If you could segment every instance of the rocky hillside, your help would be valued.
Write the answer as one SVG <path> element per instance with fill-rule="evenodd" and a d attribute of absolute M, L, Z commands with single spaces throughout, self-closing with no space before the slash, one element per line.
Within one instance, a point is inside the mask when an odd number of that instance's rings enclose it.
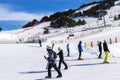
<path fill-rule="evenodd" d="M 87 23 L 84 19 L 78 19 L 77 21 L 73 19 L 75 18 L 82 17 L 87 17 L 85 16 L 90 17 L 97 17 L 95 18 L 104 16 L 108 13 L 107 12 L 106 10 L 110 9 L 113 5 L 114 6 L 115 1 L 119 1 L 117 0 L 103 0 L 99 2 L 93 2 L 88 4 L 84 4 L 78 8 L 76 9 L 70 9 L 66 11 L 61 12 L 57 12 L 53 14 L 52 14 L 49 16 L 45 16 L 39 21 L 35 19 L 33 21 L 29 22 L 25 25 L 22 27 L 24 28 L 33 26 L 43 22 L 51 21 L 50 26 L 55 28 L 66 27 L 64 26 L 73 27 L 77 25 L 83 25 Z"/>

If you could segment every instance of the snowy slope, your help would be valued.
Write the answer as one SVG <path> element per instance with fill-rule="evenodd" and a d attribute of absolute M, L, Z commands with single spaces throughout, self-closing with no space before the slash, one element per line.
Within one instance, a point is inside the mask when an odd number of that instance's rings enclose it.
<path fill-rule="evenodd" d="M 0 57 L 0 71 L 1 71 L 0 75 L 0 79 L 5 80 L 42 80 L 47 74 L 46 65 L 47 63 L 45 59 L 44 60 L 44 55 L 46 55 L 47 54 L 46 49 L 46 45 L 51 45 L 51 43 L 42 43 L 43 46 L 40 49 L 39 44 L 1 44 L 0 49 L 1 50 Z M 64 66 L 62 66 L 62 70 L 63 77 L 55 80 L 93 80 L 95 79 L 100 80 L 119 80 L 120 76 L 119 71 L 120 73 L 120 61 L 119 63 L 120 57 L 119 51 L 120 47 L 119 48 L 120 44 L 115 44 L 109 45 L 110 50 L 111 52 L 109 58 L 109 62 L 110 60 L 111 64 L 101 64 L 103 61 L 103 59 L 97 59 L 98 51 L 98 50 L 96 47 L 92 48 L 88 48 L 84 53 L 83 51 L 82 58 L 85 60 L 81 61 L 78 61 L 77 58 L 78 58 L 77 45 L 73 44 L 76 43 L 76 44 L 79 42 L 72 42 L 70 43 L 71 53 L 71 57 L 66 57 L 65 56 L 65 61 L 66 61 L 69 67 L 69 69 L 67 70 L 63 70 Z M 65 47 L 66 43 L 62 44 L 55 44 L 55 49 L 54 49 L 57 53 L 57 47 L 60 46 L 64 51 L 64 55 L 66 56 L 66 49 Z M 58 74 L 54 71 L 52 71 L 52 76 L 53 78 L 50 80 L 54 80 L 54 76 L 55 78 L 57 75 Z M 101 56 L 104 58 L 104 55 Z M 8 50 L 5 50 L 6 49 Z"/>
<path fill-rule="evenodd" d="M 63 49 L 66 63 L 68 64 L 69 68 L 68 70 L 63 70 L 64 66 L 62 66 L 62 70 L 63 77 L 58 79 L 54 78 L 58 75 L 57 74 L 53 69 L 52 73 L 52 77 L 53 77 L 51 80 L 96 80 L 119 80 L 120 78 L 120 61 L 119 63 L 120 57 L 120 43 L 109 44 L 110 53 L 109 56 L 109 62 L 111 62 L 111 64 L 101 64 L 104 60 L 104 54 L 102 55 L 103 59 L 97 59 L 99 53 L 98 50 L 97 46 L 92 47 L 94 48 L 88 47 L 87 48 L 83 47 L 84 51 L 82 54 L 82 58 L 85 60 L 79 61 L 77 60 L 78 56 L 78 51 L 77 47 L 79 40 L 82 40 L 84 44 L 84 42 L 97 41 L 99 40 L 104 41 L 102 40 L 107 39 L 113 37 L 118 37 L 119 39 L 120 28 L 118 27 L 113 27 L 103 28 L 105 29 L 98 33 L 95 33 L 96 29 L 91 31 L 82 31 L 81 33 L 82 27 L 81 29 L 78 25 L 77 27 L 73 28 L 71 32 L 75 34 L 75 37 L 82 35 L 81 38 L 77 39 L 75 39 L 69 42 L 70 43 L 71 57 L 66 57 L 67 53 L 66 48 L 67 41 L 66 43 L 55 44 L 54 50 L 57 52 L 58 52 L 57 47 L 59 47 L 59 46 Z M 49 34 L 44 36 L 46 36 L 46 37 L 60 33 L 62 33 L 64 34 L 62 34 L 49 38 L 47 42 L 43 42 L 42 45 L 44 46 L 40 47 L 39 48 L 39 44 L 1 44 L 0 49 L 0 71 L 1 71 L 0 75 L 0 79 L 3 80 L 43 80 L 44 78 L 47 74 L 46 65 L 47 63 L 45 59 L 44 60 L 44 55 L 47 55 L 46 46 L 46 45 L 50 45 L 51 47 L 51 41 L 54 40 L 63 40 L 67 38 L 69 34 L 69 33 L 63 33 L 63 32 L 67 30 L 65 28 L 61 28 L 63 29 L 54 30 Z M 2 32 L 1 34 L 9 33 L 8 34 L 12 32 L 16 37 L 15 39 L 19 37 L 27 38 L 29 36 L 28 33 L 33 34 L 37 33 L 40 29 L 42 32 L 41 28 L 42 26 L 46 26 L 45 27 L 49 25 L 49 23 L 44 23 L 40 25 L 39 25 L 25 31 L 23 30 L 12 31 L 6 32 Z M 93 34 L 85 36 L 82 34 L 89 34 L 87 33 L 92 32 L 95 34 Z M 14 34 L 18 32 L 21 31 L 19 34 Z M 11 37 L 9 38 L 5 38 L 7 39 L 11 39 Z"/>
<path fill-rule="evenodd" d="M 94 6 L 98 5 L 99 4 L 95 4 L 88 6 L 84 7 L 79 10 L 78 10 L 74 13 L 82 12 L 87 10 L 93 7 Z"/>
<path fill-rule="evenodd" d="M 65 35 L 63 34 L 61 33 L 64 33 L 66 30 L 66 28 L 58 29 L 54 30 L 56 29 L 49 29 L 51 30 L 51 34 L 45 35 L 43 35 L 43 28 L 46 27 L 50 26 L 50 22 L 44 22 L 46 23 L 42 23 L 38 25 L 23 29 L 14 30 L 10 31 L 4 31 L 6 32 L 2 31 L 0 34 L 0 40 L 10 40 L 19 41 L 19 39 L 21 39 L 25 41 L 27 41 L 29 37 L 33 37 L 38 36 L 44 38 L 48 37 L 49 36 L 54 36 L 60 34 L 62 34 L 61 36 Z M 76 21 L 80 19 L 85 19 L 87 22 L 87 24 L 82 26 L 77 26 L 74 28 L 73 29 L 74 31 L 73 32 L 77 31 L 80 32 L 79 35 L 83 34 L 79 31 L 83 31 L 81 30 L 88 28 L 92 28 L 97 27 L 104 26 L 104 21 L 102 20 L 98 20 L 97 18 L 89 17 L 79 17 L 74 19 L 76 20 Z M 108 10 L 107 11 L 108 13 L 105 17 L 106 24 L 110 26 L 111 27 L 115 27 L 119 25 L 120 25 L 120 21 L 118 20 L 119 21 L 115 21 L 113 20 L 114 16 L 119 14 L 120 12 L 120 7 L 119 3 L 120 5 L 120 0 L 118 1 L 116 1 L 115 6 L 114 6 Z M 78 12 L 82 10 L 86 10 L 98 4 L 94 4 L 89 6 L 88 6 L 81 9 L 75 12 Z M 74 34 L 76 34 L 75 32 Z"/>
<path fill-rule="evenodd" d="M 109 18 L 110 14 L 109 14 L 105 16 L 107 18 L 107 22 L 112 25 L 111 27 L 94 29 L 85 31 L 84 28 L 88 27 L 88 24 L 83 26 L 77 26 L 74 28 L 70 28 L 71 32 L 76 36 L 73 37 L 76 37 L 81 36 L 70 41 L 69 40 L 70 46 L 70 57 L 66 57 L 67 54 L 66 47 L 67 42 L 59 43 L 55 44 L 54 51 L 58 52 L 57 48 L 60 47 L 63 49 L 66 63 L 68 64 L 69 68 L 68 70 L 63 70 L 64 66 L 62 66 L 62 70 L 63 77 L 58 79 L 56 79 L 57 74 L 53 69 L 52 72 L 52 77 L 54 77 L 50 80 L 98 80 L 119 80 L 120 78 L 120 51 L 120 43 L 107 44 L 110 50 L 109 58 L 109 62 L 111 62 L 111 64 L 101 64 L 104 60 L 104 54 L 102 54 L 102 59 L 97 59 L 99 54 L 97 46 L 91 47 L 83 47 L 84 51 L 82 54 L 82 58 L 85 60 L 79 61 L 77 60 L 78 56 L 78 51 L 77 47 L 79 40 L 82 40 L 83 44 L 85 42 L 91 42 L 91 41 L 95 42 L 99 40 L 99 41 L 103 41 L 105 39 L 114 38 L 116 37 L 120 39 L 120 27 L 118 26 L 119 22 L 120 21 L 109 21 Z M 43 28 L 49 26 L 50 21 L 46 23 L 43 23 L 39 25 L 31 27 L 32 28 L 21 29 L 10 31 L 4 31 L 0 33 L 0 42 L 6 40 L 7 42 L 11 40 L 12 41 L 16 41 L 22 38 L 26 39 L 27 41 L 28 37 L 30 37 L 39 36 L 48 38 L 47 42 L 43 42 L 42 45 L 44 46 L 40 47 L 39 48 L 39 44 L 35 43 L 27 44 L 0 44 L 0 71 L 1 71 L 0 75 L 0 79 L 3 80 L 44 80 L 44 78 L 47 74 L 46 65 L 47 63 L 45 59 L 44 60 L 44 55 L 47 55 L 46 46 L 47 45 L 52 46 L 51 41 L 55 40 L 57 41 L 62 40 L 66 40 L 68 36 L 71 33 L 65 33 L 66 29 L 67 28 L 55 29 L 51 29 L 51 33 L 49 34 L 44 35 L 42 34 L 43 30 Z M 111 11 L 112 15 L 113 15 L 117 14 L 117 10 L 118 12 L 120 11 L 116 9 L 120 1 L 118 1 L 117 3 L 116 1 L 116 6 L 107 11 L 110 13 Z M 87 19 L 91 27 L 94 27 L 92 25 L 98 25 L 93 19 L 95 18 L 85 18 Z M 113 14 L 112 10 L 116 10 Z M 45 79 L 48 80 L 50 79 Z"/>

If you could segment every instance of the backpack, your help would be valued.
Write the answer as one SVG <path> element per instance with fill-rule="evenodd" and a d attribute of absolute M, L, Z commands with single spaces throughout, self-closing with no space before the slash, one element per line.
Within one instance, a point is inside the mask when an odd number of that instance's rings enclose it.
<path fill-rule="evenodd" d="M 53 58 L 56 59 L 57 57 L 57 55 L 55 51 L 51 50 L 52 52 Z"/>
<path fill-rule="evenodd" d="M 57 62 L 56 61 L 57 56 L 56 52 L 55 52 L 52 50 L 50 50 L 49 53 L 48 62 L 52 64 Z"/>

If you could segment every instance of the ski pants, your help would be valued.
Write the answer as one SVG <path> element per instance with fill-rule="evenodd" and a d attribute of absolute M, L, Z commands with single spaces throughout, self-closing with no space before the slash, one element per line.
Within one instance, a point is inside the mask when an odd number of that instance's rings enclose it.
<path fill-rule="evenodd" d="M 102 52 L 102 50 L 99 51 L 100 53 L 98 58 L 101 58 Z"/>
<path fill-rule="evenodd" d="M 82 51 L 79 51 L 79 54 L 78 59 L 81 59 L 81 55 Z"/>
<path fill-rule="evenodd" d="M 71 50 L 67 49 L 68 54 L 66 55 L 69 56 L 70 56 L 70 51 Z"/>
<path fill-rule="evenodd" d="M 68 68 L 67 64 L 63 61 L 65 60 L 61 60 L 60 59 L 58 68 L 60 69 L 61 67 L 61 63 L 63 63 L 66 69 Z"/>
<path fill-rule="evenodd" d="M 61 71 L 57 68 L 56 64 L 48 64 L 48 76 L 51 77 L 51 68 L 53 67 L 57 72 L 59 76 L 62 76 Z"/>
<path fill-rule="evenodd" d="M 108 51 L 103 52 L 105 53 L 105 55 L 104 62 L 108 62 Z"/>

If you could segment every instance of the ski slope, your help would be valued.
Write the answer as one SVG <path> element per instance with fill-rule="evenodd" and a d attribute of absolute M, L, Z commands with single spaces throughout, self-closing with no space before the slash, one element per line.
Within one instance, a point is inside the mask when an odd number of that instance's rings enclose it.
<path fill-rule="evenodd" d="M 102 55 L 102 59 L 98 59 L 98 54 L 99 54 L 97 46 L 92 47 L 94 48 L 89 47 L 85 48 L 86 47 L 83 47 L 84 51 L 82 54 L 82 58 L 85 60 L 79 61 L 77 60 L 78 56 L 78 51 L 77 47 L 79 40 L 82 40 L 82 42 L 99 41 L 97 40 L 103 41 L 103 39 L 107 39 L 111 37 L 119 37 L 120 29 L 119 27 L 109 27 L 107 28 L 103 28 L 105 29 L 100 32 L 95 34 L 84 36 L 78 39 L 75 39 L 69 42 L 70 44 L 70 57 L 66 57 L 67 53 L 66 48 L 67 41 L 66 43 L 55 44 L 54 51 L 58 52 L 57 48 L 60 47 L 63 49 L 66 63 L 68 64 L 69 68 L 68 70 L 64 70 L 64 66 L 62 66 L 62 73 L 63 77 L 61 78 L 56 79 L 57 73 L 53 70 L 52 73 L 52 80 L 57 79 L 55 80 L 96 80 L 94 79 L 101 80 L 119 80 L 120 76 L 119 74 L 120 68 L 120 61 L 119 63 L 120 57 L 120 43 L 109 44 L 110 53 L 109 56 L 109 62 L 112 64 L 101 64 L 104 60 L 104 54 Z M 68 35 L 68 33 L 63 33 L 65 34 L 55 36 L 48 39 L 48 41 L 42 43 L 43 46 L 41 47 L 40 48 L 38 43 L 22 44 L 0 44 L 1 45 L 0 48 L 0 71 L 1 71 L 0 75 L 0 79 L 5 80 L 43 80 L 44 78 L 47 74 L 46 66 L 47 62 L 44 58 L 44 55 L 47 55 L 46 47 L 47 45 L 51 46 L 52 45 L 51 42 L 53 40 L 65 40 Z M 79 32 L 79 27 L 77 27 L 73 29 L 75 36 L 79 36 L 81 32 Z M 85 31 L 81 34 L 85 33 L 89 33 L 89 31 Z M 53 33 L 46 35 L 47 36 L 53 35 Z M 54 35 L 56 34 L 58 33 L 54 33 Z M 58 65 L 58 60 L 57 63 Z M 50 79 L 45 79 L 48 80 Z"/>
<path fill-rule="evenodd" d="M 46 65 L 47 63 L 45 59 L 44 60 L 44 55 L 47 55 L 46 49 L 46 45 L 51 45 L 51 43 L 42 43 L 43 47 L 39 47 L 39 44 L 1 44 L 0 49 L 1 50 L 0 55 L 0 71 L 1 71 L 0 75 L 0 79 L 5 80 L 42 80 L 47 74 Z M 94 79 L 101 80 L 119 80 L 120 76 L 119 71 L 120 73 L 120 61 L 119 63 L 120 57 L 120 50 L 119 52 L 120 47 L 120 43 L 116 44 L 109 45 L 110 53 L 109 58 L 109 62 L 111 62 L 111 64 L 100 64 L 102 63 L 104 59 L 98 59 L 97 60 L 98 51 L 97 47 L 84 49 L 84 51 L 82 54 L 82 58 L 85 60 L 79 61 L 77 60 L 78 56 L 77 47 L 78 46 L 73 43 L 75 42 L 71 42 L 70 45 L 71 53 L 71 57 L 66 57 L 66 49 L 65 47 L 66 43 L 62 44 L 55 44 L 55 46 L 54 50 L 57 52 L 58 52 L 57 47 L 60 46 L 64 51 L 65 60 L 69 67 L 69 69 L 67 70 L 63 70 L 64 66 L 62 66 L 62 73 L 63 77 L 55 80 L 94 80 Z M 53 78 L 50 80 L 54 80 L 54 76 L 55 78 L 57 75 L 58 74 L 54 71 L 52 71 L 52 76 Z M 104 58 L 104 54 L 101 56 Z"/>
<path fill-rule="evenodd" d="M 117 1 L 115 6 L 108 10 L 108 15 L 105 16 L 107 24 L 111 24 L 111 26 L 110 27 L 106 27 L 90 30 L 85 31 L 84 29 L 91 27 L 99 27 L 97 22 L 97 19 L 93 18 L 85 18 L 87 21 L 89 23 L 83 26 L 77 26 L 73 28 L 68 28 L 68 30 L 72 30 L 70 32 L 76 36 L 73 37 L 77 37 L 80 36 L 79 38 L 71 40 L 72 41 L 60 43 L 55 44 L 54 51 L 58 52 L 57 48 L 60 47 L 63 49 L 64 53 L 65 61 L 68 65 L 68 70 L 64 70 L 64 66 L 62 66 L 62 73 L 63 77 L 61 78 L 56 79 L 57 74 L 53 69 L 52 72 L 52 78 L 51 80 L 98 80 L 119 80 L 120 78 L 120 50 L 120 43 L 107 44 L 110 50 L 109 59 L 110 64 L 101 64 L 104 60 L 104 52 L 102 55 L 102 59 L 98 59 L 98 54 L 99 54 L 97 46 L 91 47 L 84 47 L 84 44 L 83 45 L 84 52 L 82 54 L 82 58 L 85 60 L 77 60 L 78 56 L 78 51 L 77 46 L 80 40 L 84 43 L 86 42 L 91 42 L 91 41 L 95 42 L 100 41 L 107 40 L 110 38 L 116 38 L 114 37 L 120 38 L 120 33 L 119 20 L 117 21 L 111 21 L 109 17 L 119 13 L 119 10 L 120 6 L 119 5 L 120 1 Z M 46 22 L 29 28 L 15 30 L 9 31 L 3 31 L 0 33 L 0 71 L 1 71 L 0 75 L 0 79 L 3 80 L 44 80 L 44 77 L 47 76 L 47 70 L 46 68 L 47 62 L 44 58 L 44 55 L 47 55 L 46 47 L 47 45 L 52 46 L 51 41 L 55 40 L 57 41 L 62 40 L 66 40 L 70 33 L 65 33 L 67 28 L 55 29 L 50 28 L 51 31 L 50 34 L 43 35 L 43 29 L 44 27 L 48 27 L 50 24 L 50 22 Z M 39 36 L 43 38 L 47 38 L 47 41 L 42 43 L 42 48 L 41 46 L 40 48 L 38 43 L 15 43 L 20 39 L 28 40 L 29 37 L 36 37 L 34 36 Z M 70 57 L 66 57 L 67 53 L 66 48 L 66 44 L 70 42 Z M 99 21 L 99 23 L 103 23 L 103 21 Z M 57 65 L 59 59 L 57 57 Z M 1 44 L 2 43 L 10 43 L 8 44 Z M 112 10 L 113 11 L 115 12 L 113 14 Z M 45 80 L 49 80 L 51 79 L 47 79 Z M 89 8 L 91 7 L 86 7 Z"/>
<path fill-rule="evenodd" d="M 65 32 L 67 28 L 58 29 L 54 29 L 50 28 L 50 34 L 44 35 L 43 34 L 43 30 L 44 32 L 43 28 L 48 27 L 50 26 L 50 22 L 45 22 L 34 26 L 22 29 L 13 30 L 9 31 L 2 31 L 0 34 L 0 40 L 4 40 L 8 41 L 6 40 L 10 41 L 11 40 L 15 42 L 19 42 L 19 39 L 22 39 L 24 41 L 29 41 L 27 40 L 31 37 L 35 37 L 39 36 L 41 38 L 47 38 L 47 37 L 52 35 L 53 36 L 60 34 L 61 34 L 62 37 L 65 36 L 66 39 L 67 35 L 66 37 L 65 35 L 61 33 L 64 33 Z M 104 26 L 104 21 L 102 20 L 98 20 L 97 18 L 89 17 L 77 17 L 79 18 L 74 18 L 76 21 L 80 19 L 85 19 L 87 23 L 86 25 L 81 26 L 77 26 L 73 28 L 72 28 L 71 32 L 72 30 L 72 33 L 76 34 L 77 31 L 78 32 L 80 33 L 77 33 L 77 35 L 80 35 L 84 33 L 86 35 L 87 33 L 86 32 L 82 32 L 81 34 L 81 32 L 83 29 L 92 28 L 100 27 L 101 25 L 101 27 Z M 120 12 L 120 0 L 119 0 L 115 2 L 115 6 L 112 7 L 108 10 L 106 10 L 108 14 L 106 16 L 105 14 L 105 19 L 107 27 L 116 27 L 120 26 L 120 22 L 119 20 L 115 21 L 114 20 L 114 16 L 119 14 Z M 81 10 L 86 10 L 91 8 L 92 7 L 97 5 L 98 4 L 94 4 L 86 7 L 83 7 Z M 68 32 L 71 29 L 71 28 L 68 28 Z M 75 12 L 79 12 L 79 10 L 77 11 Z M 109 33 L 109 28 L 108 31 Z"/>

